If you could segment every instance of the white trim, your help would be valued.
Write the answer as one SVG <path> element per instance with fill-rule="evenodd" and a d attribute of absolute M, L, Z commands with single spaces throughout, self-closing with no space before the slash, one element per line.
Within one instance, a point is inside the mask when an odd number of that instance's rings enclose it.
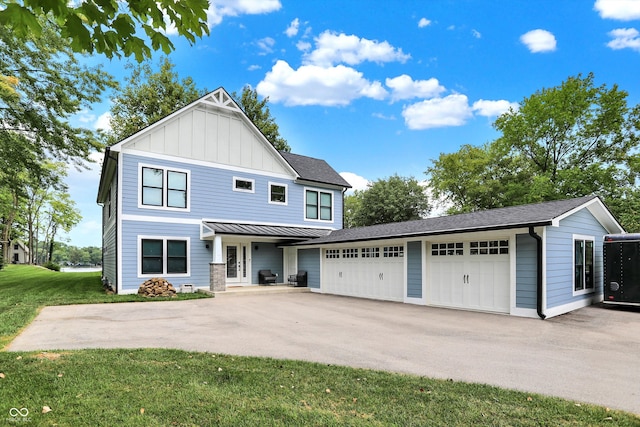
<path fill-rule="evenodd" d="M 196 225 L 200 225 L 203 220 L 197 219 L 193 219 L 174 217 L 161 217 L 141 215 L 131 214 L 125 214 L 121 216 L 123 221 L 137 221 L 141 222 L 164 223 L 179 224 Z"/>
<path fill-rule="evenodd" d="M 182 158 L 146 151 L 131 149 L 123 150 L 123 154 L 148 158 L 152 160 L 158 159 L 159 160 L 174 162 L 197 166 L 209 167 L 217 169 L 226 170 L 241 173 L 248 173 L 280 179 L 296 180 L 298 176 L 293 173 L 290 175 L 273 172 L 224 164 L 215 162 L 196 159 Z"/>
<path fill-rule="evenodd" d="M 279 182 L 275 182 L 269 181 L 268 184 L 268 189 L 267 196 L 269 205 L 270 204 L 285 206 L 289 205 L 288 204 L 288 184 L 281 183 Z M 272 201 L 271 199 L 271 195 L 272 187 L 275 186 L 284 187 L 285 191 L 285 200 L 284 202 Z"/>
<path fill-rule="evenodd" d="M 328 223 L 335 223 L 335 209 L 334 192 L 330 190 L 323 189 L 314 187 L 309 187 L 305 186 L 303 189 L 303 219 L 305 222 Z M 306 208 L 308 203 L 306 203 L 307 197 L 306 195 L 307 191 L 317 192 L 318 196 L 318 202 L 317 209 L 318 219 L 307 218 Z M 321 199 L 320 194 L 323 193 L 331 195 L 331 220 L 321 220 Z"/>
<path fill-rule="evenodd" d="M 137 235 L 137 254 L 136 258 L 137 266 L 137 278 L 151 278 L 160 275 L 164 277 L 191 277 L 191 256 L 190 237 L 147 235 Z M 142 274 L 142 240 L 163 240 L 163 273 L 154 273 Z M 186 241 L 187 271 L 186 273 L 167 273 L 167 240 Z"/>
<path fill-rule="evenodd" d="M 232 191 L 236 192 L 249 193 L 254 194 L 255 192 L 255 179 L 251 178 L 246 178 L 237 176 L 233 176 L 232 185 Z M 237 186 L 238 181 L 251 183 L 251 189 L 247 189 L 239 188 Z"/>
<path fill-rule="evenodd" d="M 138 209 L 144 209 L 180 212 L 190 212 L 191 194 L 191 171 L 187 169 L 183 169 L 138 162 L 137 166 L 138 170 L 138 180 L 137 184 L 138 200 Z M 162 206 L 146 205 L 142 203 L 143 185 L 143 168 L 159 169 L 163 170 Z M 187 187 L 186 192 L 187 199 L 185 208 L 166 206 L 168 201 L 168 172 L 172 172 L 185 173 L 187 180 Z"/>
<path fill-rule="evenodd" d="M 118 162 L 117 169 L 117 180 L 116 184 L 117 198 L 116 239 L 116 279 L 117 283 L 116 288 L 116 293 L 119 294 L 122 292 L 123 278 L 123 261 L 122 257 L 123 251 L 122 247 L 123 237 L 122 231 L 123 217 L 123 191 L 122 187 L 123 177 L 123 156 L 118 156 L 117 161 Z"/>
<path fill-rule="evenodd" d="M 550 308 L 545 312 L 546 317 L 548 318 L 556 316 L 563 314 L 585 307 L 589 306 L 600 301 L 602 297 L 602 294 L 596 294 L 574 302 L 562 305 L 556 307 Z"/>
<path fill-rule="evenodd" d="M 607 230 L 609 234 L 623 233 L 624 229 L 598 197 L 595 197 L 587 202 L 557 217 L 552 220 L 552 225 L 558 227 L 561 220 L 566 218 L 585 208 L 587 208 L 597 221 Z"/>
<path fill-rule="evenodd" d="M 596 284 L 592 283 L 593 288 L 586 288 L 586 275 L 585 278 L 584 289 L 576 291 L 575 286 L 576 286 L 575 279 L 575 268 L 576 264 L 575 255 L 575 241 L 590 241 L 593 243 L 592 264 L 595 270 L 595 257 L 596 259 L 595 252 L 596 254 L 595 241 L 596 241 L 595 236 L 590 235 L 572 234 L 572 243 L 571 247 L 572 255 L 571 274 L 572 280 L 571 282 L 572 286 L 572 294 L 574 297 L 577 296 L 595 293 L 596 288 Z M 593 278 L 595 281 L 595 271 L 592 272 Z M 586 256 L 586 244 L 585 246 L 585 254 Z M 586 263 L 586 257 L 585 259 L 585 265 Z"/>

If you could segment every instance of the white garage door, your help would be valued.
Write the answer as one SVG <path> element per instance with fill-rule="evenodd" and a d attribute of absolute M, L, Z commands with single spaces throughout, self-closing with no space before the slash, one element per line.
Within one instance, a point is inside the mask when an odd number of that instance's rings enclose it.
<path fill-rule="evenodd" d="M 442 243 L 431 243 L 429 254 L 429 274 L 430 304 L 442 306 L 487 311 L 508 313 L 510 308 L 510 279 L 509 240 L 477 240 L 468 242 L 457 241 Z"/>
<path fill-rule="evenodd" d="M 321 291 L 325 293 L 366 298 L 396 301 L 403 301 L 404 279 L 404 246 L 394 246 L 327 249 L 323 251 L 323 265 Z"/>

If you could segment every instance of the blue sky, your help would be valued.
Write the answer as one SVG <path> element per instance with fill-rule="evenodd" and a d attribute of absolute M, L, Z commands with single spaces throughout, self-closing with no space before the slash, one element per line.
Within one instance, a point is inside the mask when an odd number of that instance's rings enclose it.
<path fill-rule="evenodd" d="M 256 88 L 260 96 L 270 98 L 270 110 L 294 153 L 325 159 L 355 187 L 396 174 L 426 180 L 425 170 L 439 154 L 457 151 L 462 144 L 481 145 L 498 137 L 491 124 L 500 114 L 542 88 L 557 86 L 569 76 L 594 72 L 596 84 L 617 85 L 628 92 L 630 105 L 640 104 L 640 0 L 525 0 L 340 1 L 244 0 L 213 0 L 209 12 L 210 35 L 193 44 L 172 35 L 176 50 L 169 56 L 181 77 L 192 76 L 198 87 L 213 90 L 219 87 L 240 93 L 245 84 Z M 100 209 L 95 202 L 99 177 L 98 165 L 85 172 L 69 171 L 69 191 L 85 219 L 67 236 L 75 246 L 101 246 Z M 107 126 L 109 99 L 78 115 L 74 120 L 90 129 Z M 95 57 L 88 62 L 102 65 L 122 82 L 127 74 L 124 61 Z M 155 65 L 162 54 L 156 53 Z"/>

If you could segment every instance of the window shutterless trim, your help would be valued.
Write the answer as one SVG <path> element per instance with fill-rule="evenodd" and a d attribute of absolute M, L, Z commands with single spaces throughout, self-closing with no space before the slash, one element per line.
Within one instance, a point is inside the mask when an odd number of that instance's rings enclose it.
<path fill-rule="evenodd" d="M 190 237 L 161 236 L 139 235 L 137 238 L 137 273 L 139 278 L 148 278 L 160 275 L 164 277 L 190 277 Z M 159 241 L 162 245 L 162 255 L 154 258 L 161 258 L 162 267 L 162 271 L 143 273 L 142 270 L 143 261 L 145 257 L 143 253 L 143 241 Z M 182 273 L 168 273 L 168 261 L 171 258 L 168 253 L 168 241 L 179 241 L 186 242 L 186 255 L 185 253 L 186 272 Z M 172 257 L 175 258 L 182 258 L 180 257 Z"/>
<path fill-rule="evenodd" d="M 281 205 L 288 205 L 288 186 L 289 185 L 276 182 L 271 182 L 271 180 L 268 184 L 268 203 L 272 204 Z M 284 189 L 284 201 L 276 201 L 272 200 L 273 198 L 273 187 L 283 187 Z"/>
<path fill-rule="evenodd" d="M 334 222 L 334 193 L 331 191 L 324 191 L 320 189 L 304 187 L 304 198 L 303 202 L 304 208 L 304 214 L 303 216 L 305 221 L 314 221 L 327 223 Z M 316 196 L 315 203 L 308 203 L 308 194 L 313 192 Z M 330 219 L 323 219 L 323 211 L 326 212 L 328 208 Z M 323 204 L 323 196 L 329 196 L 329 205 Z M 309 215 L 309 208 L 315 209 L 315 215 Z"/>
<path fill-rule="evenodd" d="M 571 249 L 572 253 L 571 275 L 572 277 L 572 294 L 575 296 L 594 293 L 596 288 L 595 279 L 596 276 L 595 271 L 595 249 L 595 236 L 573 234 Z M 583 242 L 581 264 L 576 264 L 576 242 Z M 583 288 L 578 290 L 576 288 L 577 269 L 578 265 L 582 265 L 581 278 Z M 587 261 L 587 242 L 591 243 L 591 259 Z M 591 287 L 587 288 L 587 279 L 590 275 Z M 587 271 L 588 264 L 590 267 L 590 272 Z"/>
<path fill-rule="evenodd" d="M 255 179 L 250 178 L 246 178 L 234 176 L 233 179 L 232 186 L 232 190 L 237 192 L 254 193 L 255 193 Z M 238 183 L 240 183 L 240 182 L 248 184 L 250 184 L 250 188 L 246 188 L 238 187 Z"/>
<path fill-rule="evenodd" d="M 138 163 L 138 208 L 143 209 L 163 210 L 167 211 L 190 212 L 190 205 L 191 199 L 190 195 L 191 183 L 191 171 L 186 169 L 153 165 L 144 163 Z M 143 169 L 153 169 L 162 171 L 162 187 L 148 186 L 143 185 Z M 160 189 L 162 193 L 162 201 L 161 205 L 143 204 L 143 197 L 144 188 L 153 188 Z M 186 175 L 186 190 L 170 189 L 168 184 L 170 172 L 175 173 L 181 173 Z M 186 207 L 176 207 L 168 206 L 168 199 L 169 191 L 179 191 L 184 192 L 186 200 Z"/>

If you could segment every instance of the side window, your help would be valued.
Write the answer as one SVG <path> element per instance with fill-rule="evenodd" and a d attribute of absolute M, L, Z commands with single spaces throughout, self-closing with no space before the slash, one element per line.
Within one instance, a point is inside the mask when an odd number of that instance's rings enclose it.
<path fill-rule="evenodd" d="M 285 184 L 269 183 L 269 203 L 278 204 L 287 204 L 287 187 Z"/>
<path fill-rule="evenodd" d="M 140 273 L 143 275 L 150 275 L 161 274 L 163 275 L 188 274 L 188 239 L 150 238 L 140 238 Z"/>
<path fill-rule="evenodd" d="M 235 191 L 253 193 L 255 192 L 255 180 L 243 178 L 235 177 L 233 179 L 233 190 Z"/>
<path fill-rule="evenodd" d="M 312 219 L 324 221 L 331 221 L 333 218 L 332 193 L 310 190 L 306 190 L 305 199 L 305 219 Z"/>
<path fill-rule="evenodd" d="M 189 172 L 184 170 L 178 170 L 159 167 L 142 166 L 140 174 L 141 187 L 140 192 L 139 207 L 156 208 L 163 208 L 173 210 L 183 210 L 189 208 Z"/>
<path fill-rule="evenodd" d="M 594 239 L 590 238 L 576 237 L 574 235 L 574 263 L 573 267 L 574 275 L 574 294 L 588 293 L 594 291 Z"/>

